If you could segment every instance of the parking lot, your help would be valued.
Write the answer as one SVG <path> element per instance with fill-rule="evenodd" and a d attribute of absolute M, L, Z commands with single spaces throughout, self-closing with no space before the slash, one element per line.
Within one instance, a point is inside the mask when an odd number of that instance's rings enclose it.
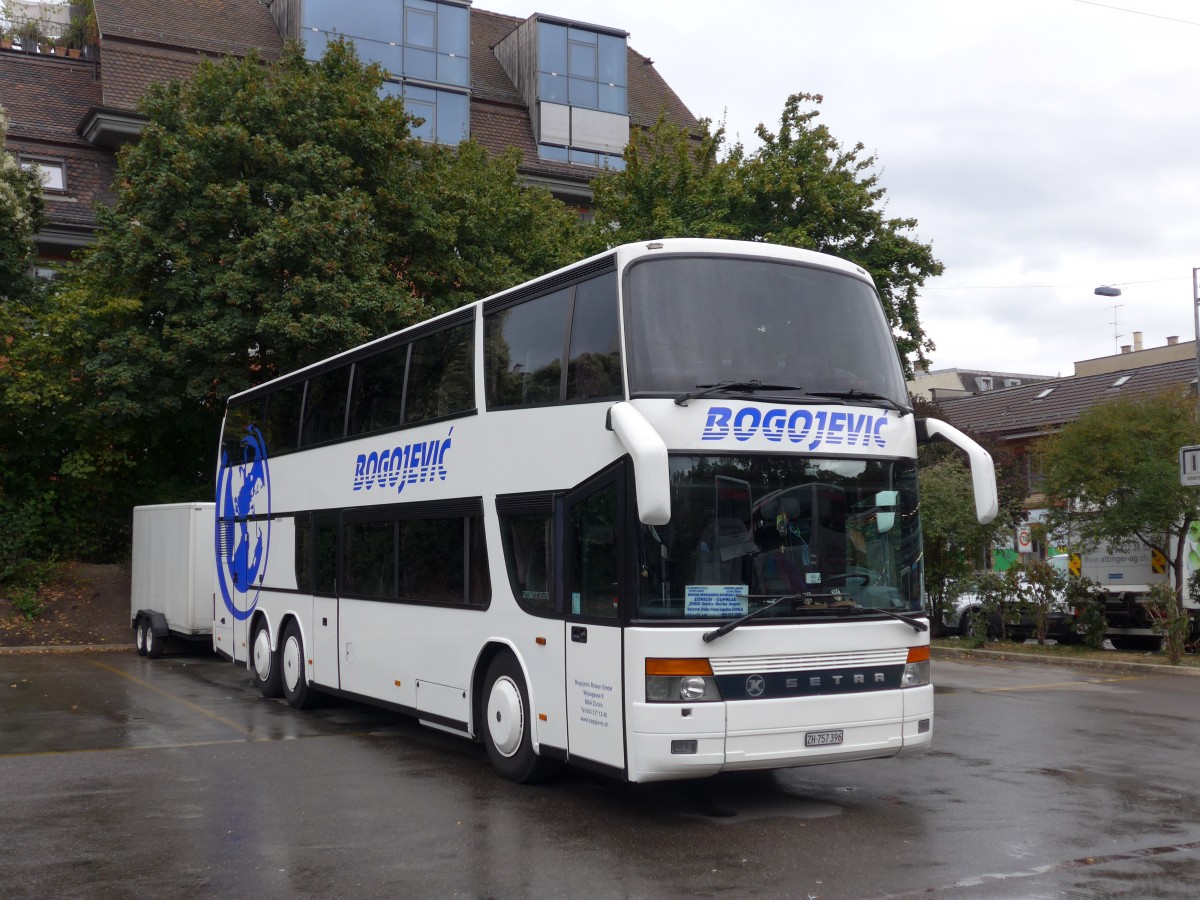
<path fill-rule="evenodd" d="M 260 697 L 243 670 L 210 656 L 173 654 L 153 662 L 128 653 L 0 655 L 0 825 L 6 838 L 0 873 L 7 897 L 131 896 L 170 892 L 177 897 L 242 896 L 497 897 L 587 896 L 608 897 L 1193 897 L 1200 886 L 1200 678 L 1116 673 L 987 661 L 935 661 L 933 674 L 939 688 L 934 750 L 923 757 L 723 777 L 695 782 L 624 786 L 579 772 L 534 788 L 510 785 L 493 775 L 481 747 L 385 712 L 334 701 L 305 714 Z"/>

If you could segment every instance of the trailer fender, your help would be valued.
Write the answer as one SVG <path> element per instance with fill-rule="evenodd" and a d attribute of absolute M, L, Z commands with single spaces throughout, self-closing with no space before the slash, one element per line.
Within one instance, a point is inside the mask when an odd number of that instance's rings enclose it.
<path fill-rule="evenodd" d="M 170 636 L 170 632 L 167 620 L 164 613 L 153 610 L 144 610 L 138 610 L 133 620 L 136 622 L 138 618 L 145 618 L 150 624 L 151 629 L 155 637 L 162 638 L 166 638 Z"/>

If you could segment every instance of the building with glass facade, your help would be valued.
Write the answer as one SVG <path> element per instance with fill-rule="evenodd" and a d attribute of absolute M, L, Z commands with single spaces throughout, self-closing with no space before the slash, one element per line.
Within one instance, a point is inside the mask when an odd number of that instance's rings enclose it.
<path fill-rule="evenodd" d="M 627 33 L 617 27 L 572 21 L 538 13 L 523 19 L 477 9 L 467 0 L 190 0 L 185 4 L 124 0 L 94 0 L 98 35 L 80 58 L 0 47 L 0 102 L 8 118 L 7 150 L 44 173 L 49 224 L 38 239 L 45 259 L 67 259 L 71 251 L 87 243 L 95 227 L 94 204 L 109 201 L 117 148 L 137 138 L 145 121 L 136 106 L 150 82 L 189 77 L 200 59 L 258 52 L 265 61 L 277 57 L 286 39 L 299 40 L 309 58 L 318 59 L 330 40 L 350 39 L 363 61 L 379 63 L 387 75 L 382 91 L 403 98 L 407 110 L 418 120 L 413 133 L 422 140 L 452 145 L 470 137 L 495 154 L 515 147 L 521 154 L 520 174 L 529 183 L 549 187 L 559 198 L 586 211 L 591 201 L 590 181 L 604 168 L 619 168 L 632 129 L 650 127 L 662 112 L 672 122 L 693 127 L 695 118 L 646 57 L 629 47 Z"/>

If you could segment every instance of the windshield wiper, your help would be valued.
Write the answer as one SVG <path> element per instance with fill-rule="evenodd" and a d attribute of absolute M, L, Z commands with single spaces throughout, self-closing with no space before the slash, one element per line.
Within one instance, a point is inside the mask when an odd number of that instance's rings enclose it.
<path fill-rule="evenodd" d="M 743 624 L 774 608 L 784 602 L 797 599 L 803 596 L 799 594 L 790 594 L 781 596 L 765 606 L 759 608 L 738 619 L 732 621 L 702 636 L 705 642 L 711 642 L 734 630 Z"/>
<path fill-rule="evenodd" d="M 920 632 L 929 631 L 929 625 L 923 621 L 914 619 L 893 611 L 881 608 L 860 606 L 851 599 L 850 605 L 838 607 L 840 614 L 846 615 L 859 614 L 881 614 L 898 620 L 912 627 L 915 631 Z"/>
<path fill-rule="evenodd" d="M 879 614 L 893 618 L 908 625 L 918 632 L 929 631 L 929 626 L 924 621 L 912 618 L 887 609 L 859 606 L 849 595 L 838 593 L 818 593 L 805 592 L 783 595 L 766 605 L 701 636 L 705 642 L 711 642 L 729 633 L 749 621 L 765 613 L 786 601 L 801 601 L 805 607 L 828 610 L 844 615 L 871 614 Z M 824 606 L 817 606 L 814 601 L 825 601 Z"/>
<path fill-rule="evenodd" d="M 764 390 L 795 390 L 802 391 L 803 388 L 791 385 L 763 383 L 759 380 L 739 381 L 730 380 L 708 385 L 697 385 L 696 390 L 677 396 L 674 401 L 676 405 L 684 406 L 689 400 L 698 398 L 722 391 L 743 392 L 754 392 Z"/>
<path fill-rule="evenodd" d="M 809 392 L 810 396 L 850 400 L 875 400 L 882 401 L 887 405 L 903 414 L 912 414 L 912 409 L 904 406 L 892 399 L 877 393 L 855 389 L 850 389 L 846 391 L 817 391 Z"/>

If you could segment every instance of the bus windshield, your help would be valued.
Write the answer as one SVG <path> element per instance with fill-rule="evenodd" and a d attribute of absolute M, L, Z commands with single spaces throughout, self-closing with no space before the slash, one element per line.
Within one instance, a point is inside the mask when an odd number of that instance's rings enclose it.
<path fill-rule="evenodd" d="M 679 255 L 645 259 L 630 266 L 625 287 L 627 335 L 631 396 L 676 395 L 724 382 L 785 384 L 805 393 L 860 391 L 879 395 L 905 407 L 909 400 L 890 329 L 877 296 L 868 282 L 837 272 L 782 261 L 732 257 L 692 257 Z"/>
<path fill-rule="evenodd" d="M 910 460 L 865 460 L 753 455 L 740 456 L 671 455 L 670 466 L 672 519 L 666 526 L 639 526 L 639 585 L 635 618 L 684 620 L 737 618 L 785 596 L 795 596 L 794 602 L 780 604 L 762 618 L 827 617 L 854 606 L 908 613 L 921 610 L 921 549 L 915 463 Z"/>

